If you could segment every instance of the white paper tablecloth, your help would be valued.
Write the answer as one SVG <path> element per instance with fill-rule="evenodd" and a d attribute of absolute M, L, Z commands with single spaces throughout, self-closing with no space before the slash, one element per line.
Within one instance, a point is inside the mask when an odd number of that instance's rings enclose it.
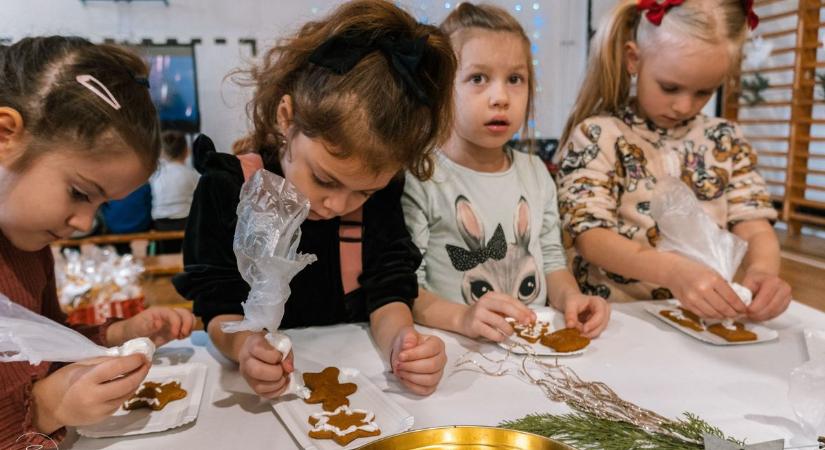
<path fill-rule="evenodd" d="M 675 330 L 643 311 L 641 302 L 616 305 L 608 328 L 584 355 L 561 359 L 584 379 L 604 381 L 625 399 L 669 417 L 676 417 L 685 411 L 693 412 L 729 434 L 752 442 L 799 436 L 800 432 L 787 398 L 789 371 L 807 360 L 802 328 L 825 329 L 825 313 L 794 302 L 785 314 L 766 324 L 779 332 L 779 340 L 748 346 L 718 347 L 702 343 Z M 295 354 L 331 365 L 356 367 L 415 417 L 414 429 L 448 425 L 492 425 L 536 412 L 565 413 L 568 407 L 545 399 L 539 389 L 511 377 L 496 378 L 465 371 L 453 373 L 453 363 L 469 349 L 482 349 L 485 353 L 503 355 L 503 350 L 490 343 L 478 343 L 450 333 L 435 331 L 446 343 L 449 360 L 446 374 L 437 391 L 427 399 L 408 394 L 386 374 L 365 325 L 338 325 L 287 331 L 293 340 Z M 231 449 L 244 448 L 289 450 L 298 447 L 269 404 L 253 394 L 234 366 L 220 355 L 203 332 L 196 332 L 190 339 L 165 345 L 156 355 L 156 365 L 192 361 L 208 364 L 208 374 L 199 416 L 195 423 L 161 433 L 106 439 L 77 438 L 72 432 L 60 449 L 150 449 L 173 448 Z"/>

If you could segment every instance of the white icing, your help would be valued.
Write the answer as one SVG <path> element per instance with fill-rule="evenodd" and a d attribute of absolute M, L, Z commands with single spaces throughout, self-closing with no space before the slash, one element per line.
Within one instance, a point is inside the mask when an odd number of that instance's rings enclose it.
<path fill-rule="evenodd" d="M 370 411 L 355 409 L 351 409 L 345 405 L 339 407 L 333 412 L 324 411 L 320 413 L 311 414 L 312 418 L 318 420 L 313 427 L 312 432 L 328 431 L 340 436 L 348 435 L 358 430 L 369 432 L 374 432 L 380 430 L 374 420 L 374 413 Z M 329 417 L 337 415 L 342 412 L 349 416 L 356 413 L 365 414 L 362 425 L 352 425 L 343 430 L 329 424 Z"/>
<path fill-rule="evenodd" d="M 292 347 L 291 341 L 289 337 L 285 334 L 269 332 L 265 337 L 268 342 L 285 357 L 290 351 Z"/>
<path fill-rule="evenodd" d="M 126 408 L 130 407 L 136 403 L 141 402 L 145 402 L 150 405 L 160 405 L 160 400 L 155 397 L 135 397 L 130 399 L 125 402 L 124 407 Z"/>
<path fill-rule="evenodd" d="M 294 374 L 291 376 L 289 384 L 287 388 L 284 392 L 284 394 L 294 394 L 299 397 L 303 399 L 308 399 L 311 394 L 311 390 L 305 386 L 298 383 L 297 379 L 298 377 Z"/>
<path fill-rule="evenodd" d="M 535 339 L 539 338 L 544 335 L 545 331 L 549 329 L 549 323 L 541 321 L 538 321 L 534 323 L 529 325 L 516 325 L 515 329 L 522 337 L 527 338 L 531 338 Z"/>
<path fill-rule="evenodd" d="M 672 317 L 678 320 L 690 320 L 684 315 L 683 311 L 679 309 L 674 309 L 676 310 L 670 310 Z"/>
<path fill-rule="evenodd" d="M 112 356 L 127 356 L 136 353 L 141 353 L 145 355 L 148 361 L 151 361 L 156 348 L 153 342 L 148 338 L 143 337 L 134 339 L 128 341 L 119 347 L 115 347 L 107 349 L 107 355 Z"/>
<path fill-rule="evenodd" d="M 735 282 L 731 282 L 730 286 L 739 297 L 746 306 L 750 305 L 752 301 L 752 293 L 747 287 Z"/>
<path fill-rule="evenodd" d="M 733 319 L 726 319 L 720 322 L 722 326 L 728 330 L 732 331 L 736 331 L 737 329 Z"/>

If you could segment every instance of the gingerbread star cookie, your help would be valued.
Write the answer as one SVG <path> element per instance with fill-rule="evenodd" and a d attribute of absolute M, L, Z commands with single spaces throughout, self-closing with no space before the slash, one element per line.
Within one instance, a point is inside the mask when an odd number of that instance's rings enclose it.
<path fill-rule="evenodd" d="M 133 410 L 141 408 L 148 408 L 157 411 L 162 409 L 170 402 L 184 398 L 187 394 L 187 391 L 181 388 L 179 382 L 173 381 L 164 384 L 148 381 L 143 383 L 134 395 L 123 403 L 124 410 Z"/>
<path fill-rule="evenodd" d="M 311 404 L 322 403 L 322 408 L 326 411 L 333 411 L 340 407 L 349 405 L 349 401 L 346 397 L 352 394 L 357 390 L 357 386 L 353 383 L 339 383 L 338 378 L 340 372 L 338 368 L 334 367 L 328 367 L 317 373 L 304 373 L 303 378 L 305 386 L 312 391 L 310 395 L 304 402 Z"/>
<path fill-rule="evenodd" d="M 576 351 L 584 348 L 590 343 L 590 339 L 581 335 L 578 329 L 572 328 L 565 328 L 542 336 L 540 340 L 542 344 L 553 349 L 557 352 L 564 353 Z"/>
<path fill-rule="evenodd" d="M 310 437 L 318 439 L 331 439 L 340 445 L 345 446 L 357 438 L 375 436 L 380 435 L 380 430 L 374 419 L 373 412 L 357 409 L 351 409 L 347 406 L 341 406 L 331 412 L 327 411 L 311 415 L 308 423 L 314 427 L 308 433 Z"/>
<path fill-rule="evenodd" d="M 692 329 L 699 332 L 704 331 L 705 329 L 701 322 L 700 318 L 695 314 L 683 308 L 680 307 L 676 309 L 664 309 L 660 311 L 660 314 L 666 318 L 685 327 Z"/>

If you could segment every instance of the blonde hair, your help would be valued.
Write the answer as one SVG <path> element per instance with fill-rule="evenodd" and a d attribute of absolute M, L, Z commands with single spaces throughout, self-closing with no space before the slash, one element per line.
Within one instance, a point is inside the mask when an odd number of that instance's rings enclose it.
<path fill-rule="evenodd" d="M 741 57 L 741 50 L 747 35 L 747 19 L 742 0 L 686 0 L 680 5 L 668 9 L 660 25 L 656 26 L 644 17 L 644 12 L 637 9 L 638 0 L 621 0 L 611 13 L 601 24 L 592 41 L 587 71 L 572 112 L 563 131 L 561 142 L 566 142 L 575 126 L 587 118 L 599 114 L 616 114 L 627 105 L 630 94 L 630 76 L 625 67 L 625 44 L 630 41 L 636 42 L 642 54 L 653 49 L 665 50 L 698 40 L 710 45 L 728 44 L 732 63 L 731 68 L 737 67 Z"/>
<path fill-rule="evenodd" d="M 463 43 L 458 35 L 464 30 L 474 28 L 492 31 L 514 33 L 524 41 L 528 75 L 528 101 L 526 106 L 525 117 L 522 133 L 529 138 L 531 133 L 529 125 L 535 114 L 534 96 L 535 90 L 535 81 L 534 70 L 530 54 L 530 40 L 523 28 L 517 20 L 503 9 L 489 4 L 481 4 L 475 5 L 468 2 L 463 2 L 446 17 L 439 27 L 452 41 L 456 54 L 460 53 L 460 48 Z"/>

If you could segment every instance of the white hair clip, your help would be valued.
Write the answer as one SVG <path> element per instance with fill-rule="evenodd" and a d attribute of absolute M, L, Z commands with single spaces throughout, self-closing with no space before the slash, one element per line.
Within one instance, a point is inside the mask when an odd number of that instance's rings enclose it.
<path fill-rule="evenodd" d="M 88 89 L 116 110 L 120 110 L 121 106 L 108 89 L 96 78 L 88 74 L 85 74 L 76 76 L 76 80 L 82 85 Z"/>

